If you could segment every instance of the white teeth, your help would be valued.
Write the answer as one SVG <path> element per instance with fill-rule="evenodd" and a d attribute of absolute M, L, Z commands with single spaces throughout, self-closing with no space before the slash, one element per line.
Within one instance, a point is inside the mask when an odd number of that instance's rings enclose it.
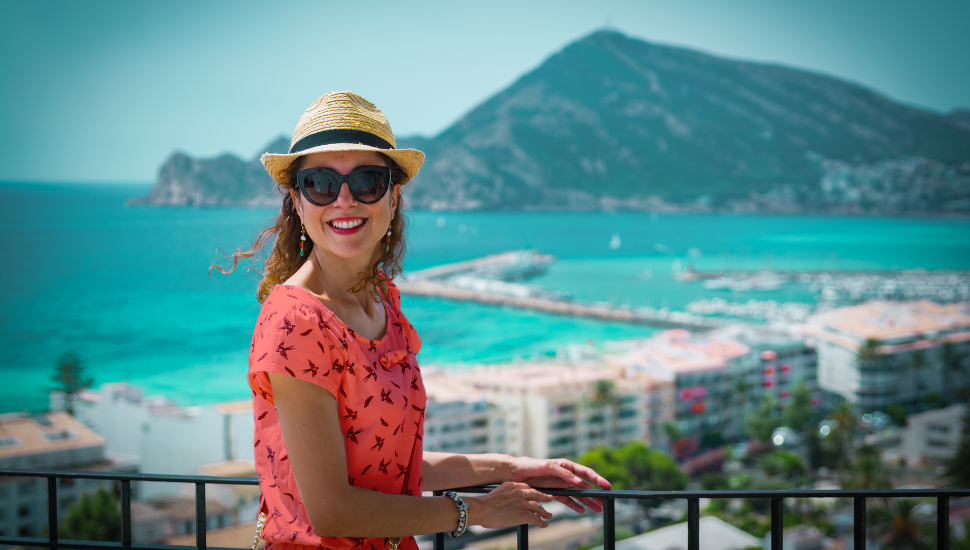
<path fill-rule="evenodd" d="M 363 223 L 363 219 L 359 218 L 351 221 L 331 221 L 330 223 L 333 227 L 341 229 L 350 229 L 358 226 Z"/>

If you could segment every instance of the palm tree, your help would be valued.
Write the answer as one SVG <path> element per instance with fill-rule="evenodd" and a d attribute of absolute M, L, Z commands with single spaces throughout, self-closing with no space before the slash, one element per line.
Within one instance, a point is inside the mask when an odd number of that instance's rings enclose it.
<path fill-rule="evenodd" d="M 883 533 L 879 538 L 884 548 L 895 550 L 929 550 L 929 541 L 920 531 L 920 525 L 914 514 L 914 510 L 918 503 L 915 499 L 900 499 L 895 502 L 892 520 L 888 526 L 882 529 Z"/>
<path fill-rule="evenodd" d="M 912 355 L 908 368 L 912 370 L 915 374 L 915 383 L 914 387 L 916 388 L 918 399 L 922 394 L 922 379 L 921 372 L 926 363 L 925 362 L 924 355 L 922 350 L 915 350 Z"/>
<path fill-rule="evenodd" d="M 964 370 L 963 355 L 956 345 L 948 341 L 943 344 L 943 357 L 944 371 L 948 377 L 955 375 L 959 376 Z M 950 403 L 954 401 L 957 394 L 957 390 L 962 388 L 958 388 L 952 380 L 948 380 L 945 385 Z"/>
<path fill-rule="evenodd" d="M 62 392 L 64 397 L 64 410 L 73 417 L 75 413 L 74 401 L 77 395 L 85 389 L 92 387 L 94 383 L 93 377 L 87 376 L 84 363 L 76 352 L 68 351 L 57 359 L 54 372 L 51 377 L 55 385 L 49 390 Z"/>
<path fill-rule="evenodd" d="M 612 448 L 617 446 L 617 426 L 619 414 L 619 410 L 622 404 L 622 399 L 615 393 L 615 384 L 611 380 L 605 379 L 601 379 L 596 381 L 592 395 L 590 399 L 591 405 L 602 412 L 603 409 L 608 407 L 612 410 L 612 415 L 610 431 L 610 440 Z"/>
<path fill-rule="evenodd" d="M 871 445 L 865 443 L 857 450 L 855 459 L 852 465 L 852 477 L 846 486 L 851 489 L 869 490 L 876 489 L 892 489 L 891 477 L 888 470 L 881 460 L 878 449 Z"/>
<path fill-rule="evenodd" d="M 883 345 L 882 341 L 877 338 L 867 338 L 857 351 L 856 364 L 859 368 L 864 370 L 873 367 L 875 362 L 879 359 L 881 353 L 879 348 Z"/>
<path fill-rule="evenodd" d="M 844 474 L 846 471 L 848 453 L 851 448 L 854 437 L 855 429 L 858 423 L 858 417 L 852 406 L 849 402 L 844 401 L 838 404 L 833 414 L 833 419 L 838 422 L 838 427 L 836 430 L 835 437 L 839 450 L 839 455 L 840 469 Z"/>

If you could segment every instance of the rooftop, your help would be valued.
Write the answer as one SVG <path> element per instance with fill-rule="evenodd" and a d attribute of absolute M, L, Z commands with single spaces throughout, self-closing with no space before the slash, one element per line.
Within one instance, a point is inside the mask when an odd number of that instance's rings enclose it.
<path fill-rule="evenodd" d="M 970 303 L 964 302 L 953 304 L 936 304 L 926 300 L 916 302 L 870 302 L 861 305 L 835 309 L 810 317 L 807 324 L 803 329 L 806 333 L 843 345 L 849 344 L 838 336 L 860 343 L 869 338 L 880 340 L 888 344 L 899 343 L 914 339 L 932 338 L 943 332 L 970 332 Z"/>
<path fill-rule="evenodd" d="M 231 477 L 257 477 L 255 466 L 251 461 L 237 460 L 228 460 L 226 461 L 203 465 L 198 468 L 198 474 L 206 476 Z"/>
<path fill-rule="evenodd" d="M 558 363 L 544 363 L 521 366 L 498 368 L 462 373 L 461 378 L 479 389 L 518 390 L 534 393 L 545 393 L 561 391 L 572 391 L 589 387 L 597 381 L 603 379 L 616 380 L 621 372 L 611 368 L 593 368 L 581 365 Z"/>
<path fill-rule="evenodd" d="M 763 546 L 763 541 L 744 531 L 733 526 L 714 516 L 707 516 L 699 519 L 699 544 L 700 550 L 735 550 L 754 546 L 758 547 Z M 688 541 L 688 524 L 686 521 L 616 542 L 616 550 L 686 550 Z M 602 550 L 601 546 L 594 550 Z"/>
<path fill-rule="evenodd" d="M 0 459 L 23 455 L 37 454 L 104 445 L 104 439 L 96 433 L 66 413 L 59 412 L 37 415 L 28 415 L 24 413 L 17 413 L 0 416 Z"/>
<path fill-rule="evenodd" d="M 724 369 L 729 359 L 745 355 L 751 351 L 749 347 L 730 339 L 715 335 L 695 336 L 685 329 L 671 329 L 644 341 L 642 346 L 619 357 L 614 361 L 626 366 L 635 367 L 645 367 L 656 366 L 675 374 L 687 374 Z"/>

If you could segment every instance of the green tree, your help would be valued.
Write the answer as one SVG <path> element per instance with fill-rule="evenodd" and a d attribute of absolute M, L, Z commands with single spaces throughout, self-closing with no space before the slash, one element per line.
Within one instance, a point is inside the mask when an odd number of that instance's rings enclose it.
<path fill-rule="evenodd" d="M 959 375 L 964 372 L 965 368 L 963 355 L 957 346 L 952 342 L 947 341 L 943 345 L 943 358 L 944 370 L 948 378 Z M 948 396 L 951 402 L 961 393 L 956 390 L 962 389 L 953 384 L 946 384 Z"/>
<path fill-rule="evenodd" d="M 590 450 L 579 458 L 580 463 L 594 469 L 601 475 L 610 480 L 614 489 L 621 490 L 635 489 L 665 491 L 682 490 L 687 487 L 688 477 L 681 472 L 672 458 L 665 453 L 648 447 L 641 442 L 628 442 L 617 448 L 598 446 Z"/>
<path fill-rule="evenodd" d="M 606 379 L 601 379 L 596 381 L 593 392 L 590 398 L 590 403 L 592 407 L 602 412 L 606 408 L 611 409 L 612 417 L 610 428 L 610 443 L 613 447 L 617 445 L 617 426 L 619 414 L 619 410 L 622 404 L 621 398 L 616 394 L 614 381 Z"/>
<path fill-rule="evenodd" d="M 944 474 L 950 485 L 957 488 L 970 488 L 970 410 L 964 415 L 961 438 L 954 456 L 947 462 Z"/>
<path fill-rule="evenodd" d="M 838 404 L 833 414 L 833 419 L 837 421 L 838 425 L 833 434 L 838 451 L 839 469 L 845 474 L 848 464 L 848 455 L 852 447 L 856 428 L 859 422 L 858 415 L 850 403 L 844 401 Z"/>
<path fill-rule="evenodd" d="M 908 415 L 904 405 L 897 403 L 892 403 L 885 406 L 884 410 L 894 424 L 900 427 L 906 427 Z"/>
<path fill-rule="evenodd" d="M 899 499 L 893 504 L 893 519 L 887 525 L 879 539 L 884 548 L 894 550 L 929 550 L 929 539 L 922 534 L 919 523 L 915 517 L 914 510 L 918 503 L 915 499 Z"/>
<path fill-rule="evenodd" d="M 883 345 L 882 341 L 876 338 L 867 338 L 857 351 L 856 364 L 862 371 L 874 367 L 881 355 L 880 347 Z"/>
<path fill-rule="evenodd" d="M 121 535 L 121 525 L 120 504 L 113 494 L 103 489 L 99 489 L 94 495 L 84 493 L 76 504 L 70 508 L 65 519 L 59 522 L 58 529 L 59 538 L 66 539 L 96 541 L 120 541 Z"/>
<path fill-rule="evenodd" d="M 746 428 L 749 435 L 753 438 L 764 443 L 770 443 L 772 436 L 774 430 L 782 425 L 782 421 L 777 411 L 777 400 L 766 391 L 762 397 L 762 403 L 757 409 L 746 417 Z"/>
<path fill-rule="evenodd" d="M 923 351 L 918 349 L 913 352 L 908 367 L 908 369 L 913 371 L 915 375 L 915 387 L 917 391 L 917 395 L 921 394 L 923 389 L 922 370 L 926 363 Z"/>
<path fill-rule="evenodd" d="M 799 434 L 803 436 L 809 427 L 813 411 L 811 403 L 811 394 L 812 390 L 803 379 L 796 383 L 792 389 L 790 400 L 784 407 L 782 411 L 782 416 L 787 426 Z"/>
<path fill-rule="evenodd" d="M 64 407 L 66 412 L 71 415 L 75 414 L 74 402 L 76 395 L 85 389 L 92 387 L 94 383 L 94 378 L 86 375 L 84 363 L 76 352 L 68 351 L 60 356 L 57 360 L 52 378 L 55 384 L 50 390 L 63 392 L 64 398 Z"/>
<path fill-rule="evenodd" d="M 881 460 L 878 449 L 871 445 L 865 444 L 857 449 L 851 468 L 851 478 L 847 485 L 849 489 L 871 490 L 876 489 L 892 489 L 890 473 Z"/>
<path fill-rule="evenodd" d="M 792 453 L 781 451 L 772 451 L 759 458 L 758 463 L 761 470 L 770 477 L 777 476 L 782 476 L 791 479 L 804 475 L 806 470 L 804 465 L 799 457 Z"/>

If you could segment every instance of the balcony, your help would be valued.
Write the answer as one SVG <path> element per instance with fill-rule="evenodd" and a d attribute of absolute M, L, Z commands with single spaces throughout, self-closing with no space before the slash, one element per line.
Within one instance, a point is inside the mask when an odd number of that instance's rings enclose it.
<path fill-rule="evenodd" d="M 200 476 L 188 476 L 28 470 L 0 470 L 0 476 L 46 478 L 48 501 L 48 538 L 0 537 L 0 545 L 14 545 L 25 547 L 84 549 L 169 550 L 208 549 L 206 531 L 206 485 L 259 485 L 255 478 Z M 866 549 L 866 504 L 868 498 L 937 498 L 936 529 L 939 550 L 949 550 L 949 498 L 954 497 L 970 497 L 970 489 L 842 490 L 692 491 L 623 491 L 542 489 L 553 496 L 593 497 L 604 499 L 603 522 L 604 550 L 615 550 L 616 540 L 615 500 L 620 499 L 685 499 L 687 504 L 687 550 L 699 550 L 700 498 L 717 499 L 756 498 L 770 499 L 770 550 L 783 550 L 784 498 L 852 498 L 854 517 L 853 534 L 854 548 Z M 196 546 L 182 546 L 159 544 L 132 544 L 131 481 L 186 483 L 195 485 L 196 520 L 195 524 Z M 120 482 L 121 488 L 122 541 L 118 542 L 63 540 L 58 537 L 57 514 L 57 498 L 58 480 L 93 479 Z M 528 525 L 517 528 L 518 550 L 528 550 Z M 454 489 L 460 493 L 484 494 L 494 487 L 466 487 Z M 434 550 L 445 550 L 445 533 L 434 534 Z M 224 550 L 218 547 L 210 547 L 214 550 Z"/>

